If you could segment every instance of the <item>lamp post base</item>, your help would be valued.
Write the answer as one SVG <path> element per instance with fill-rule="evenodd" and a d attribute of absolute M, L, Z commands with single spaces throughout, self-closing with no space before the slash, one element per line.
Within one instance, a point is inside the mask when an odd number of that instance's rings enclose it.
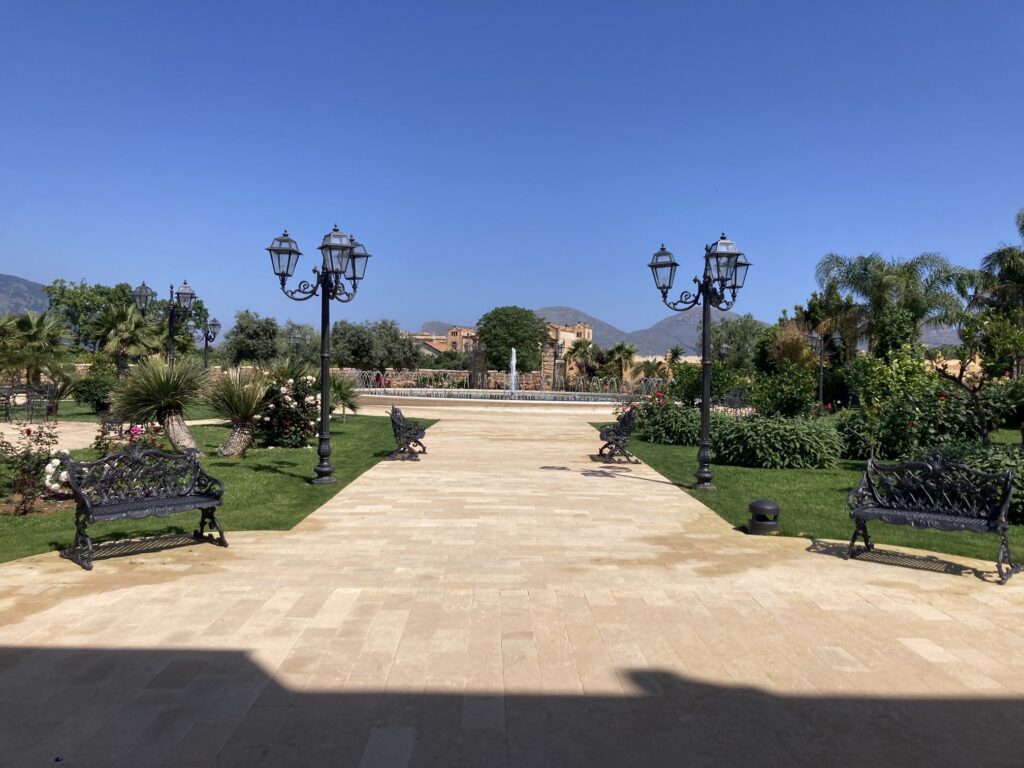
<path fill-rule="evenodd" d="M 333 476 L 334 468 L 330 464 L 325 467 L 319 465 L 314 468 L 318 476 L 311 481 L 314 484 L 329 484 L 337 482 Z"/>
<path fill-rule="evenodd" d="M 697 481 L 694 487 L 697 490 L 708 490 L 713 491 L 717 489 L 713 483 L 713 472 L 707 467 L 701 467 L 693 474 Z"/>

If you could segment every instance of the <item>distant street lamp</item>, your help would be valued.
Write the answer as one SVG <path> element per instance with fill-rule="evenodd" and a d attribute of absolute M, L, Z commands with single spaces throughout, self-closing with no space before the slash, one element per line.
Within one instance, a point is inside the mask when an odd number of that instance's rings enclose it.
<path fill-rule="evenodd" d="M 841 340 L 841 335 L 838 333 L 826 333 L 823 337 L 813 330 L 807 334 L 807 338 L 810 348 L 819 355 L 819 378 L 818 399 L 819 405 L 823 405 L 823 381 L 824 359 L 826 348 L 832 345 L 837 341 Z"/>
<path fill-rule="evenodd" d="M 298 356 L 302 340 L 302 334 L 296 331 L 292 331 L 288 336 L 288 340 L 292 345 L 296 358 Z"/>
<path fill-rule="evenodd" d="M 702 303 L 702 385 L 700 438 L 698 456 L 698 469 L 694 474 L 697 481 L 695 489 L 714 490 L 713 475 L 711 468 L 710 415 L 711 385 L 711 306 L 724 311 L 734 306 L 738 290 L 742 288 L 750 265 L 742 252 L 723 234 L 713 245 L 706 245 L 703 276 L 694 278 L 696 292 L 682 291 L 678 300 L 669 303 L 668 295 L 672 288 L 678 264 L 664 245 L 654 254 L 649 265 L 656 285 L 666 306 L 675 311 L 686 311 Z"/>
<path fill-rule="evenodd" d="M 171 284 L 168 306 L 168 341 L 167 358 L 169 367 L 173 367 L 175 351 L 175 327 L 177 322 L 184 323 L 187 319 L 197 296 L 187 282 L 183 281 L 176 292 Z M 156 293 L 144 281 L 141 285 L 135 288 L 132 293 L 137 308 L 144 318 Z"/>
<path fill-rule="evenodd" d="M 343 232 L 335 225 L 323 238 L 321 246 L 322 265 L 312 270 L 315 276 L 313 281 L 302 280 L 295 290 L 286 289 L 286 281 L 293 275 L 300 253 L 296 241 L 289 236 L 286 230 L 266 248 L 270 255 L 273 272 L 279 279 L 282 292 L 291 299 L 298 301 L 310 300 L 319 293 L 321 300 L 320 359 L 321 398 L 318 455 L 320 460 L 314 470 L 317 476 L 311 482 L 318 484 L 335 483 L 334 469 L 329 460 L 331 455 L 330 428 L 330 381 L 329 358 L 330 336 L 330 300 L 346 303 L 355 298 L 358 284 L 363 278 L 370 254 L 354 237 Z M 346 286 L 345 280 L 351 287 L 350 291 Z"/>
<path fill-rule="evenodd" d="M 199 329 L 202 334 L 204 342 L 203 362 L 205 368 L 209 368 L 208 357 L 209 345 L 215 340 L 221 329 L 221 323 L 215 318 L 204 325 L 203 329 Z"/>

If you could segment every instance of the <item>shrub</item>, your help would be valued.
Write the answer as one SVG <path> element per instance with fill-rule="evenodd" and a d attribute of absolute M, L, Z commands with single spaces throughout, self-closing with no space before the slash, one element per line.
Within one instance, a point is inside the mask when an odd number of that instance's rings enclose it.
<path fill-rule="evenodd" d="M 822 468 L 834 466 L 840 456 L 842 442 L 834 424 L 828 419 L 769 417 L 732 420 L 721 424 L 714 438 L 716 461 L 722 464 L 769 469 L 792 468 Z"/>
<path fill-rule="evenodd" d="M 264 445 L 293 448 L 306 446 L 317 433 L 317 426 L 319 417 L 320 395 L 315 376 L 307 374 L 296 378 L 281 378 L 282 370 L 273 374 L 267 397 L 267 403 L 257 426 L 257 432 Z"/>
<path fill-rule="evenodd" d="M 87 405 L 95 412 L 106 409 L 110 405 L 111 393 L 118 381 L 114 362 L 104 357 L 97 356 L 90 367 L 89 372 L 77 381 L 73 396 L 77 403 Z"/>
<path fill-rule="evenodd" d="M 806 366 L 798 364 L 782 364 L 779 372 L 774 374 L 763 374 L 755 377 L 751 390 L 751 401 L 760 414 L 767 417 L 775 416 L 792 417 L 811 415 L 816 402 L 818 383 L 816 372 Z"/>
<path fill-rule="evenodd" d="M 1019 525 L 1024 524 L 1024 446 L 1010 445 L 994 445 L 987 448 L 977 444 L 952 444 L 942 448 L 942 453 L 951 461 L 968 465 L 985 472 L 998 473 L 1008 468 L 1013 468 L 1012 488 L 1013 486 L 1013 495 L 1008 518 L 1011 523 Z"/>
<path fill-rule="evenodd" d="M 197 449 L 196 444 L 183 418 L 183 413 L 186 408 L 200 401 L 208 380 L 206 372 L 192 359 L 186 358 L 176 362 L 173 368 L 157 358 L 149 358 L 141 362 L 120 382 L 112 393 L 112 401 L 114 410 L 133 423 L 146 423 L 154 420 L 160 423 L 176 450 Z"/>
<path fill-rule="evenodd" d="M 692 363 L 674 363 L 671 367 L 671 379 L 665 389 L 665 395 L 690 407 L 701 400 L 703 376 L 701 365 Z M 712 404 L 735 388 L 742 381 L 736 372 L 719 361 L 714 361 L 712 365 L 711 388 Z"/>
<path fill-rule="evenodd" d="M 654 443 L 673 445 L 695 445 L 699 444 L 700 428 L 700 409 L 681 405 L 665 397 L 662 393 L 647 397 L 632 405 L 637 411 L 633 434 L 639 439 Z M 734 420 L 729 416 L 721 413 L 711 412 L 710 429 L 713 436 L 722 423 Z"/>
<path fill-rule="evenodd" d="M 2 491 L 4 495 L 14 495 L 15 514 L 25 515 L 34 511 L 36 502 L 47 488 L 48 483 L 47 472 L 52 450 L 58 441 L 53 427 L 45 424 L 35 425 L 20 421 L 15 424 L 18 436 L 15 445 L 0 436 L 0 462 L 3 466 L 0 479 L 3 483 Z"/>

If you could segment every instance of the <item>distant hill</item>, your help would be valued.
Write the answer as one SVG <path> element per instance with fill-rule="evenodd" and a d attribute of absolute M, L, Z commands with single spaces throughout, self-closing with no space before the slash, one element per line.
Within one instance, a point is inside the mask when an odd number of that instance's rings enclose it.
<path fill-rule="evenodd" d="M 43 290 L 43 285 L 35 282 L 11 275 L 0 274 L 0 315 L 7 314 L 22 314 L 28 311 L 41 312 L 46 311 L 49 305 L 48 299 Z"/>
<path fill-rule="evenodd" d="M 627 332 L 581 310 L 565 306 L 551 306 L 534 310 L 535 314 L 551 323 L 561 325 L 572 325 L 578 322 L 588 323 L 593 329 L 593 342 L 604 350 L 621 341 L 637 346 L 638 355 L 663 355 L 674 346 L 682 346 L 687 354 L 699 354 L 700 343 L 699 328 L 702 312 L 697 308 L 686 312 L 674 313 L 648 328 Z M 943 326 L 934 328 L 924 328 L 921 337 L 922 343 L 929 347 L 958 344 L 960 339 L 955 328 Z M 422 331 L 444 336 L 453 324 L 439 321 L 428 321 L 423 324 Z M 736 314 L 712 309 L 713 322 L 718 323 L 723 317 L 735 318 Z"/>
<path fill-rule="evenodd" d="M 672 346 L 683 346 L 689 355 L 700 346 L 699 327 L 701 312 L 695 309 L 688 312 L 674 313 L 649 328 L 628 332 L 622 330 L 584 312 L 570 307 L 548 307 L 535 310 L 536 314 L 553 323 L 570 325 L 579 322 L 589 323 L 593 328 L 593 340 L 598 347 L 607 348 L 620 341 L 635 345 L 640 355 L 664 355 Z M 712 310 L 713 321 L 717 322 L 723 317 L 735 317 L 732 313 Z"/>
<path fill-rule="evenodd" d="M 536 314 L 550 323 L 558 325 L 572 325 L 578 322 L 588 323 L 593 329 L 593 342 L 600 347 L 607 348 L 619 341 L 626 339 L 630 334 L 614 326 L 575 308 L 562 306 L 546 307 L 534 310 Z"/>

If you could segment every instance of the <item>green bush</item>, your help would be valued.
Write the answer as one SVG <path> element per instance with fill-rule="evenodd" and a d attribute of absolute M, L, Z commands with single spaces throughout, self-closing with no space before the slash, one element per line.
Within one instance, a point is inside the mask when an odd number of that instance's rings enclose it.
<path fill-rule="evenodd" d="M 288 373 L 300 373 L 295 370 L 278 370 L 272 374 L 272 382 L 267 395 L 267 404 L 257 425 L 257 431 L 263 444 L 270 447 L 297 448 L 307 446 L 318 433 L 320 402 L 320 391 L 315 377 L 309 374 L 292 377 Z"/>
<path fill-rule="evenodd" d="M 817 372 L 801 364 L 783 364 L 780 371 L 774 374 L 762 374 L 755 377 L 751 390 L 751 402 L 761 415 L 767 417 L 777 416 L 788 417 L 809 416 L 813 411 L 816 403 L 818 384 Z"/>
<path fill-rule="evenodd" d="M 692 363 L 674 363 L 671 367 L 671 379 L 664 390 L 666 395 L 689 406 L 696 404 L 702 397 L 703 374 L 701 365 Z M 711 402 L 715 402 L 734 389 L 741 383 L 741 379 L 736 372 L 719 361 L 713 361 L 711 371 Z"/>
<path fill-rule="evenodd" d="M 714 438 L 715 461 L 722 464 L 769 469 L 792 468 L 825 468 L 835 466 L 842 450 L 842 441 L 834 424 L 828 419 L 769 417 L 732 420 L 719 426 Z"/>
<path fill-rule="evenodd" d="M 633 433 L 638 439 L 653 443 L 673 445 L 695 445 L 699 444 L 700 426 L 700 409 L 678 404 L 662 395 L 655 395 L 645 398 L 634 406 L 637 412 Z M 711 412 L 710 429 L 713 436 L 722 423 L 733 421 L 732 417 L 722 413 Z"/>
<path fill-rule="evenodd" d="M 76 402 L 90 407 L 95 412 L 106 409 L 110 403 L 111 393 L 118 381 L 114 362 L 106 357 L 96 356 L 87 374 L 78 380 L 73 396 Z"/>
<path fill-rule="evenodd" d="M 964 464 L 988 473 L 999 473 L 1008 468 L 1013 468 L 1012 488 L 1013 496 L 1008 517 L 1010 522 L 1017 525 L 1024 525 L 1024 446 L 1012 445 L 996 445 L 986 448 L 977 444 L 952 444 L 942 448 L 942 453 L 951 461 Z"/>

